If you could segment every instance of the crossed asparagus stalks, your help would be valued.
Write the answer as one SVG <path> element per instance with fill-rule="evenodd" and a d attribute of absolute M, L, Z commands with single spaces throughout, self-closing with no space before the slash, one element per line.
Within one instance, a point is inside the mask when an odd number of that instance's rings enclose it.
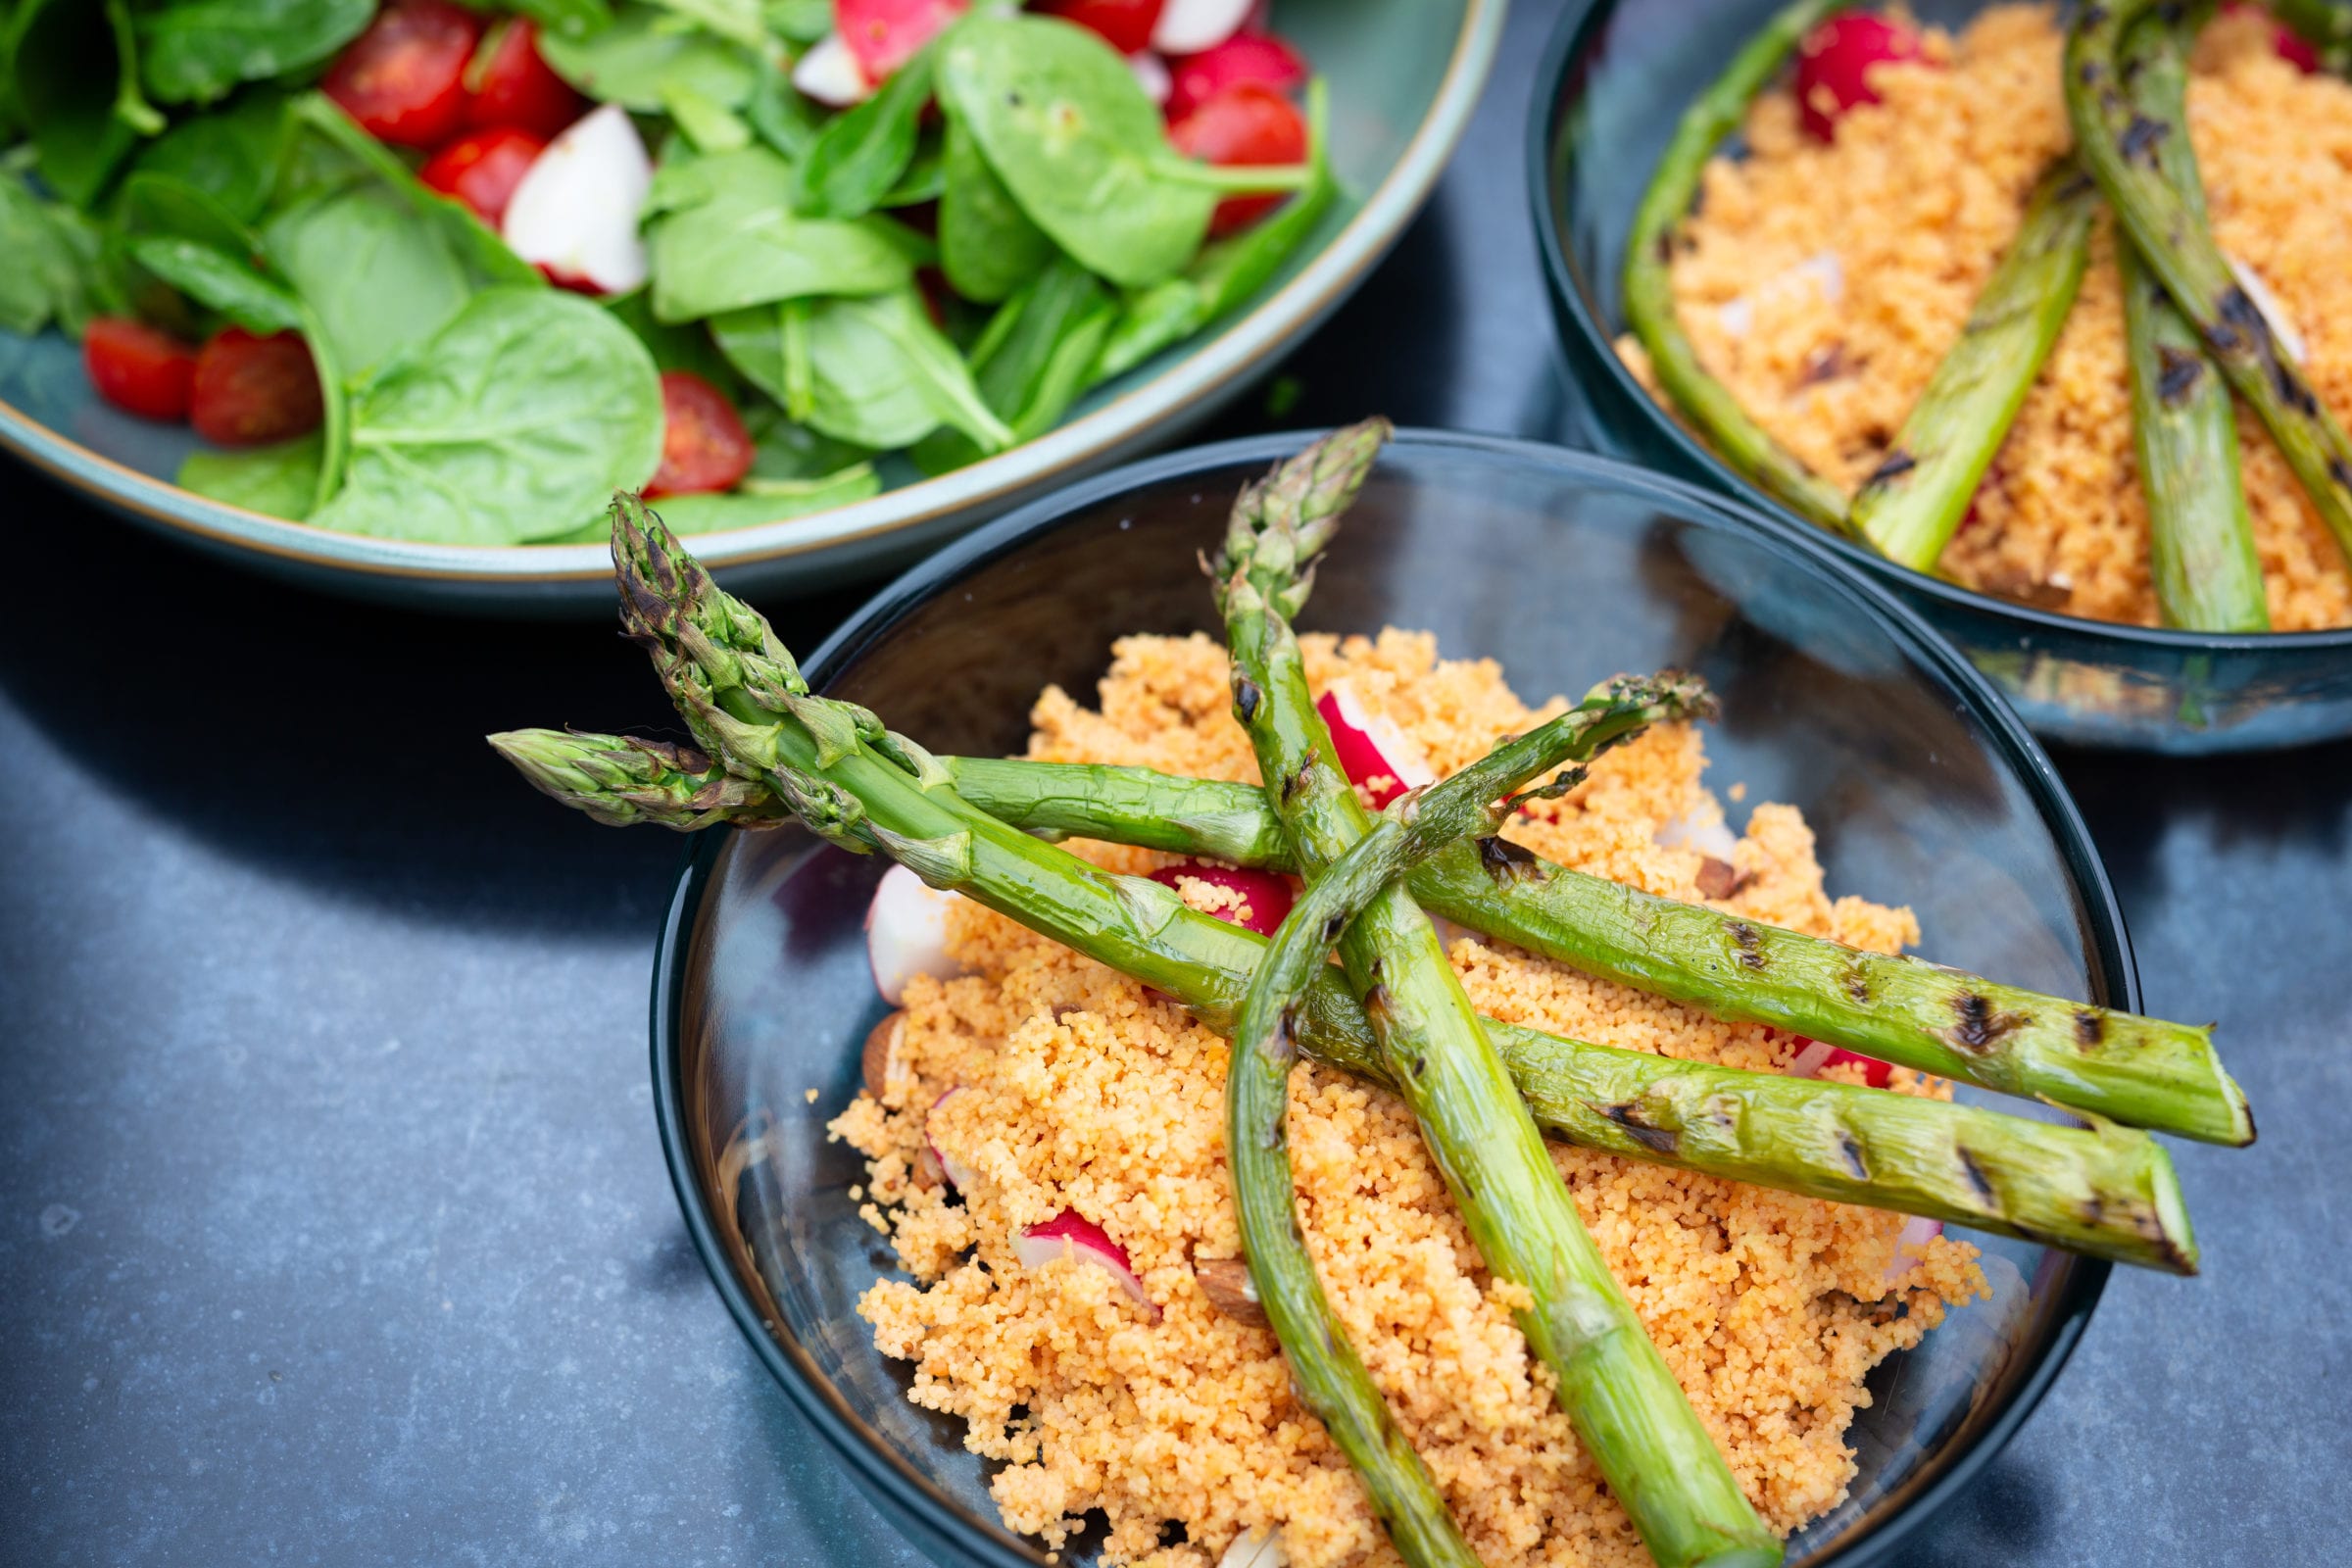
<path fill-rule="evenodd" d="M 614 548 L 625 632 L 645 647 L 700 747 L 544 730 L 491 738 L 537 786 L 606 822 L 764 826 L 794 819 L 855 853 L 874 851 L 1163 991 L 1235 1039 L 1228 1136 L 1251 1274 L 1309 1402 L 1358 1468 L 1394 1539 L 1416 1564 L 1474 1560 L 1329 1312 L 1298 1236 L 1279 1132 L 1292 1050 L 1390 1083 L 1411 1102 L 1492 1270 L 1527 1284 L 1534 1303 L 1520 1318 L 1591 1449 L 1661 1563 L 1770 1561 L 1778 1555 L 1609 1278 L 1536 1141 L 1538 1125 L 1589 1147 L 1819 1197 L 1921 1214 L 2176 1272 L 2194 1271 L 2195 1246 L 2169 1158 L 2128 1120 L 2229 1144 L 2252 1138 L 2243 1099 L 2213 1056 L 2208 1032 L 2054 999 L 1647 896 L 1541 861 L 1496 836 L 1496 802 L 1549 768 L 1583 760 L 1648 723 L 1708 712 L 1705 687 L 1686 675 L 1607 683 L 1576 708 L 1370 823 L 1332 755 L 1288 629 L 1334 518 L 1362 481 L 1386 425 L 1342 430 L 1244 493 L 1217 576 L 1235 658 L 1236 708 L 1273 789 L 1176 779 L 1143 770 L 934 758 L 860 708 L 813 695 L 763 618 L 720 590 L 633 497 L 615 501 Z M 2063 1127 L 1882 1091 L 1698 1064 L 1565 1040 L 1475 1017 L 1414 899 L 1467 926 L 1729 1017 L 1775 1023 L 1930 1071 L 2056 1101 L 2090 1115 L 2089 1127 Z M 1262 938 L 1191 909 L 1160 884 L 1101 872 L 1030 829 L 1308 870 L 1314 883 L 1268 955 Z M 1337 940 L 1344 969 L 1320 961 Z"/>

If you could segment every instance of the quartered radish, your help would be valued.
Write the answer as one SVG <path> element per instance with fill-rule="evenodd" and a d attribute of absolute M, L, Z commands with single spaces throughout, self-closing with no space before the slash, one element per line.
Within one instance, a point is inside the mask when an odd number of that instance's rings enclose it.
<path fill-rule="evenodd" d="M 890 1006 L 902 1006 L 906 981 L 919 973 L 946 980 L 961 972 L 947 950 L 947 913 L 956 896 L 930 888 L 906 867 L 893 864 L 878 883 L 865 919 L 869 961 L 878 993 Z"/>
<path fill-rule="evenodd" d="M 1051 1220 L 1016 1233 L 1012 1240 L 1014 1254 L 1027 1267 L 1040 1267 L 1065 1257 L 1099 1266 L 1111 1274 L 1126 1294 L 1157 1315 L 1158 1309 L 1133 1270 L 1127 1252 L 1102 1229 L 1073 1210 L 1066 1209 Z"/>
<path fill-rule="evenodd" d="M 967 0 L 835 0 L 835 33 L 847 46 L 869 83 L 886 80 L 965 11 Z"/>
<path fill-rule="evenodd" d="M 2296 364 L 2303 364 L 2307 357 L 2307 344 L 2292 323 L 2282 304 L 2254 270 L 2234 257 L 2225 255 L 2225 259 L 2233 276 L 2264 318 L 2279 348 Z"/>
<path fill-rule="evenodd" d="M 1370 787 L 1374 808 L 1384 808 L 1403 792 L 1435 782 L 1436 776 L 1420 747 L 1395 723 L 1368 710 L 1345 678 L 1333 682 L 1315 705 L 1331 733 L 1337 758 L 1351 782 Z"/>
<path fill-rule="evenodd" d="M 1288 1568 L 1288 1559 L 1280 1531 L 1252 1531 L 1236 1537 L 1219 1560 L 1217 1568 Z"/>
<path fill-rule="evenodd" d="M 962 1162 L 948 1153 L 929 1134 L 926 1126 L 926 1148 L 939 1167 L 949 1185 L 956 1191 L 968 1193 L 977 1185 L 977 1173 Z M 950 1088 L 933 1102 L 930 1114 L 935 1115 L 941 1105 L 959 1091 L 959 1086 Z"/>
<path fill-rule="evenodd" d="M 619 105 L 606 105 L 583 117 L 554 140 L 532 164 L 509 199 L 501 231 L 510 248 L 568 287 L 584 284 L 602 294 L 619 294 L 641 286 L 648 276 L 647 252 L 638 230 L 638 216 L 652 184 L 653 168 L 633 122 Z"/>
<path fill-rule="evenodd" d="M 1890 1086 L 1892 1067 L 1887 1062 L 1817 1041 L 1806 1039 L 1803 1048 L 1785 1070 L 1787 1076 L 1816 1078 L 1824 1068 L 1844 1063 L 1856 1063 L 1865 1067 L 1865 1081 L 1869 1087 L 1884 1089 Z"/>
<path fill-rule="evenodd" d="M 1800 42 L 1795 70 L 1795 85 L 1803 128 L 1819 142 L 1833 141 L 1837 118 L 1857 105 L 1880 103 L 1880 97 L 1867 80 L 1871 68 L 1886 63 L 1919 61 L 1925 58 L 1921 37 L 1916 28 L 1875 14 L 1848 10 L 1826 19 Z"/>
<path fill-rule="evenodd" d="M 1277 873 L 1262 870 L 1227 868 L 1190 860 L 1150 872 L 1150 879 L 1180 892 L 1183 880 L 1197 881 L 1239 895 L 1248 913 L 1245 918 L 1230 907 L 1204 911 L 1260 935 L 1272 936 L 1293 906 L 1296 897 L 1288 879 Z"/>
<path fill-rule="evenodd" d="M 1250 15 L 1252 0 L 1166 0 L 1152 32 L 1151 45 L 1163 55 L 1194 55 L 1219 44 L 1238 33 Z"/>
<path fill-rule="evenodd" d="M 1271 34 L 1243 30 L 1210 49 L 1172 62 L 1172 91 L 1164 106 L 1170 119 L 1181 118 L 1224 88 L 1248 81 L 1285 93 L 1305 83 L 1308 74 L 1304 61 L 1285 42 Z"/>
<path fill-rule="evenodd" d="M 838 32 L 832 32 L 817 40 L 795 64 L 790 77 L 795 88 L 810 99 L 831 108 L 846 108 L 865 100 L 874 90 L 854 54 Z"/>
<path fill-rule="evenodd" d="M 1126 57 L 1131 75 L 1154 105 L 1165 106 L 1169 104 L 1173 90 L 1173 82 L 1168 65 L 1155 53 L 1146 49 Z"/>
<path fill-rule="evenodd" d="M 1735 859 L 1738 840 L 1722 817 L 1700 804 L 1662 823 L 1653 833 L 1653 842 L 1664 848 L 1691 848 L 1705 856 L 1726 861 Z"/>
<path fill-rule="evenodd" d="M 1925 1247 L 1942 1234 L 1943 1224 L 1937 1220 L 1914 1216 L 1907 1220 L 1898 1237 L 1894 1254 L 1883 1276 L 1884 1282 L 1891 1284 L 1906 1275 L 1917 1261 Z"/>

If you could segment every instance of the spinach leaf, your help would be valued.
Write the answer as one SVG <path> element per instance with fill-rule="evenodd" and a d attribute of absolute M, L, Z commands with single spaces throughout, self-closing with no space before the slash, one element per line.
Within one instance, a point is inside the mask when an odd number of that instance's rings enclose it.
<path fill-rule="evenodd" d="M 230 318 L 248 330 L 260 334 L 301 329 L 306 323 L 301 304 L 289 291 L 241 259 L 190 238 L 153 234 L 128 241 L 131 258 L 160 279 Z"/>
<path fill-rule="evenodd" d="M 670 78 L 662 83 L 662 106 L 673 123 L 699 153 L 717 154 L 747 148 L 754 138 L 750 125 L 728 108 L 688 83 Z"/>
<path fill-rule="evenodd" d="M 866 499 L 880 492 L 882 483 L 869 464 L 860 464 L 839 473 L 809 480 L 766 482 L 755 489 L 753 480 L 735 492 L 669 496 L 655 503 L 658 514 L 673 533 L 695 534 L 746 527 L 805 515 Z"/>
<path fill-rule="evenodd" d="M 944 422 L 964 432 L 987 451 L 1012 444 L 1012 433 L 985 404 L 956 349 L 930 321 L 916 289 L 911 286 L 866 298 L 828 298 L 809 301 L 808 309 L 808 353 L 813 397 L 806 422 L 824 434 L 878 450 L 908 446 Z"/>
<path fill-rule="evenodd" d="M 1097 382 L 1120 374 L 1167 347 L 1185 339 L 1257 293 L 1312 231 L 1338 193 L 1326 156 L 1322 85 L 1318 78 L 1309 88 L 1311 184 L 1285 206 L 1250 229 L 1207 245 L 1183 274 L 1131 296 L 1106 340 L 1093 374 Z"/>
<path fill-rule="evenodd" d="M 374 0 L 169 0 L 145 10 L 138 19 L 144 77 L 149 91 L 163 103 L 210 103 L 242 82 L 275 77 L 324 61 L 365 28 L 376 10 Z"/>
<path fill-rule="evenodd" d="M 122 234 L 128 237 L 162 235 L 192 240 L 233 256 L 251 258 L 260 250 L 259 236 L 214 196 L 189 182 L 159 172 L 135 172 L 124 181 L 116 203 L 115 221 Z"/>
<path fill-rule="evenodd" d="M 238 451 L 198 450 L 185 460 L 174 481 L 182 488 L 235 506 L 294 521 L 304 521 L 312 510 L 323 454 L 322 436 L 316 432 L 289 442 Z"/>
<path fill-rule="evenodd" d="M 762 9 L 766 24 L 773 33 L 797 43 L 811 44 L 820 40 L 835 24 L 835 8 L 831 0 L 765 0 Z"/>
<path fill-rule="evenodd" d="M 702 323 L 668 324 L 654 319 L 648 291 L 640 289 L 602 301 L 603 306 L 644 344 L 660 370 L 682 369 L 698 374 L 723 389 L 735 390 L 739 379 Z"/>
<path fill-rule="evenodd" d="M 895 184 L 875 203 L 881 209 L 895 209 L 939 200 L 944 194 L 943 137 L 937 133 L 920 137 L 913 157 Z"/>
<path fill-rule="evenodd" d="M 743 485 L 755 489 L 825 479 L 838 475 L 844 470 L 868 462 L 873 455 L 866 450 L 814 431 L 789 418 L 775 404 L 763 403 L 746 411 L 745 423 L 756 444 L 755 463 Z"/>
<path fill-rule="evenodd" d="M 404 347 L 430 337 L 460 313 L 473 291 L 471 279 L 437 230 L 419 221 L 410 204 L 380 185 L 365 184 L 302 201 L 271 216 L 263 231 L 265 251 L 275 268 L 311 306 L 346 373 L 361 375 Z"/>
<path fill-rule="evenodd" d="M 166 128 L 164 117 L 145 97 L 139 80 L 138 42 L 127 0 L 105 0 L 105 12 L 117 50 L 117 85 L 114 111 L 116 118 L 142 136 L 154 136 Z"/>
<path fill-rule="evenodd" d="M 756 133 L 767 145 L 790 160 L 801 157 L 822 129 L 824 122 L 816 107 L 793 86 L 781 66 L 763 56 L 757 64 L 751 93 L 744 106 L 744 116 Z"/>
<path fill-rule="evenodd" d="M 13 174 L 0 173 L 0 327 L 28 337 L 54 319 L 67 333 L 77 336 L 98 307 L 91 294 L 102 242 L 96 228 L 76 211 L 41 200 Z"/>
<path fill-rule="evenodd" d="M 942 163 L 943 185 L 938 226 L 942 269 L 956 292 L 978 303 L 993 304 L 1006 300 L 1020 284 L 1037 276 L 1054 253 L 1053 242 L 1024 213 L 985 160 L 974 137 L 957 118 L 948 121 Z"/>
<path fill-rule="evenodd" d="M 545 287 L 548 280 L 534 266 L 519 257 L 463 202 L 430 189 L 388 147 L 372 138 L 323 94 L 313 92 L 295 101 L 292 114 L 306 140 L 321 141 L 356 167 L 359 172 L 379 181 L 438 233 L 453 256 L 477 283 Z"/>
<path fill-rule="evenodd" d="M 682 20 L 750 50 L 759 51 L 767 47 L 767 32 L 759 0 L 653 0 L 657 4 Z"/>
<path fill-rule="evenodd" d="M 1047 17 L 971 15 L 940 39 L 939 89 L 943 107 L 968 129 L 988 163 L 1034 223 L 1089 270 L 1123 286 L 1140 287 L 1172 275 L 1199 250 L 1217 195 L 1172 168 L 1177 161 L 1165 142 L 1160 117 L 1116 51 L 1088 29 Z"/>
<path fill-rule="evenodd" d="M 1007 422 L 1017 440 L 1029 440 L 1053 427 L 1089 383 L 1092 368 L 1118 310 L 1104 285 L 1065 257 L 1057 257 L 1050 268 L 1004 306 L 973 352 L 974 379 L 988 406 Z M 913 450 L 914 462 L 927 472 L 942 472 L 978 459 L 982 450 L 960 431 L 936 431 Z"/>
<path fill-rule="evenodd" d="M 933 71 L 931 54 L 928 48 L 897 72 L 872 97 L 829 121 L 794 166 L 794 207 L 810 218 L 857 219 L 881 205 L 912 162 L 917 144 L 921 111 L 932 95 Z"/>
<path fill-rule="evenodd" d="M 511 10 L 533 21 L 546 32 L 564 38 L 582 38 L 611 24 L 612 17 L 607 0 L 509 0 Z"/>
<path fill-rule="evenodd" d="M 257 220 L 270 198 L 285 152 L 289 129 L 284 97 L 266 87 L 240 95 L 220 111 L 188 118 L 140 149 L 133 165 L 133 179 L 142 172 L 171 176 L 209 194 L 243 223 Z"/>
<path fill-rule="evenodd" d="M 551 68 L 587 95 L 640 113 L 662 113 L 664 83 L 674 83 L 729 109 L 742 107 L 752 95 L 759 63 L 751 51 L 685 23 L 656 6 L 641 4 L 625 7 L 608 26 L 582 36 L 542 35 L 540 52 Z"/>
<path fill-rule="evenodd" d="M 368 535 L 468 544 L 519 544 L 570 532 L 617 488 L 641 486 L 660 462 L 663 425 L 658 378 L 650 354 L 625 327 L 593 302 L 556 291 L 495 288 L 479 294 L 435 336 L 386 365 L 356 390 L 351 408 L 349 478 L 313 519 L 320 526 Z"/>
<path fill-rule="evenodd" d="M 15 105 L 28 130 L 43 180 L 61 199 L 85 210 L 91 207 L 139 137 L 136 130 L 117 114 L 117 88 L 124 59 L 106 10 L 74 0 L 30 0 L 15 18 L 13 68 Z"/>
<path fill-rule="evenodd" d="M 803 218 L 765 198 L 730 187 L 704 203 L 664 215 L 652 225 L 648 238 L 655 317 L 663 321 L 686 320 L 798 296 L 877 293 L 906 285 L 923 249 L 919 237 L 880 218 L 840 220 Z"/>

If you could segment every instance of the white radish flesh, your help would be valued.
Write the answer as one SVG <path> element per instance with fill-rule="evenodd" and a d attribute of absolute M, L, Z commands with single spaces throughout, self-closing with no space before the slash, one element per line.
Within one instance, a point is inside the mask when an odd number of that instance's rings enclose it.
<path fill-rule="evenodd" d="M 837 32 L 829 32 L 806 52 L 795 65 L 790 76 L 794 86 L 806 96 L 828 107 L 845 108 L 864 101 L 874 90 L 853 51 Z"/>
<path fill-rule="evenodd" d="M 604 294 L 621 294 L 642 285 L 648 276 L 647 251 L 638 230 L 639 215 L 652 184 L 653 168 L 628 113 L 616 105 L 607 105 L 588 114 L 558 136 L 531 164 L 509 203 L 500 232 L 512 250 L 567 285 L 585 284 Z"/>
<path fill-rule="evenodd" d="M 948 1153 L 929 1133 L 926 1125 L 926 1146 L 939 1165 L 949 1185 L 957 1192 L 970 1193 L 977 1184 L 977 1173 L 970 1167 Z M 932 1114 L 958 1091 L 958 1087 L 951 1087 L 933 1102 Z"/>
<path fill-rule="evenodd" d="M 1337 757 L 1351 782 L 1371 787 L 1374 808 L 1383 808 L 1403 792 L 1435 782 L 1436 774 L 1418 745 L 1393 722 L 1368 710 L 1346 679 L 1334 681 L 1315 705 L 1330 731 Z"/>
<path fill-rule="evenodd" d="M 1279 1531 L 1252 1531 L 1237 1537 L 1219 1560 L 1218 1568 L 1288 1568 L 1288 1559 Z"/>
<path fill-rule="evenodd" d="M 1719 815 L 1700 804 L 1662 823 L 1653 833 L 1653 841 L 1664 848 L 1690 848 L 1727 862 L 1735 859 L 1738 841 Z"/>
<path fill-rule="evenodd" d="M 1127 1252 L 1102 1230 L 1074 1211 L 1066 1209 L 1051 1220 L 1016 1233 L 1012 1241 L 1014 1254 L 1027 1267 L 1041 1267 L 1065 1257 L 1099 1266 L 1111 1274 L 1127 1295 L 1155 1313 L 1157 1309 L 1139 1278 L 1134 1273 Z"/>
<path fill-rule="evenodd" d="M 1250 15 L 1252 0 L 1166 0 L 1154 24 L 1151 39 L 1152 48 L 1164 55 L 1186 55 L 1200 52 L 1225 41 L 1240 29 Z"/>
<path fill-rule="evenodd" d="M 918 973 L 946 980 L 961 972 L 947 948 L 947 913 L 956 896 L 931 889 L 906 867 L 895 864 L 885 873 L 875 891 L 865 920 L 869 961 L 876 988 L 884 1002 L 895 1007 L 903 1004 L 906 983 Z"/>

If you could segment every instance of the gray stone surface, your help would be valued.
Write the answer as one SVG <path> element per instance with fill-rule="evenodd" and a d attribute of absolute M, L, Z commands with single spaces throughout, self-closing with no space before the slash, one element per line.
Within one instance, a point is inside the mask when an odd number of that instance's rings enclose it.
<path fill-rule="evenodd" d="M 12 607 L 0 620 L 0 771 L 10 808 L 0 886 L 0 1559 L 10 1563 L 906 1564 L 917 1559 L 858 1495 L 741 1344 L 683 1238 L 651 1125 L 644 1027 L 652 934 L 678 857 L 676 840 L 591 829 L 525 793 L 477 742 L 484 729 L 548 720 L 648 725 L 662 716 L 638 658 L 595 630 L 448 623 L 305 600 L 156 545 L 11 467 Z M 2345 1327 L 2352 1039 L 2352 747 L 2224 764 L 2062 757 L 2124 898 L 2153 1011 L 2220 1020 L 2264 1130 L 2252 1152 L 2180 1152 L 2208 1264 L 2194 1283 L 2118 1272 L 2073 1365 L 2012 1447 L 1905 1554 L 1906 1563 L 2312 1563 L 2352 1534 L 2352 1331 Z M 1220 433 L 1390 412 L 1401 421 L 1557 437 L 1572 433 L 1520 191 L 1520 130 L 1547 6 L 1515 14 L 1498 77 L 1436 202 L 1366 288 L 1291 366 L 1299 401 L 1278 419 L 1253 403 Z M 854 600 L 769 607 L 796 645 L 811 647 Z M 65 591 L 72 572 L 113 597 Z"/>

